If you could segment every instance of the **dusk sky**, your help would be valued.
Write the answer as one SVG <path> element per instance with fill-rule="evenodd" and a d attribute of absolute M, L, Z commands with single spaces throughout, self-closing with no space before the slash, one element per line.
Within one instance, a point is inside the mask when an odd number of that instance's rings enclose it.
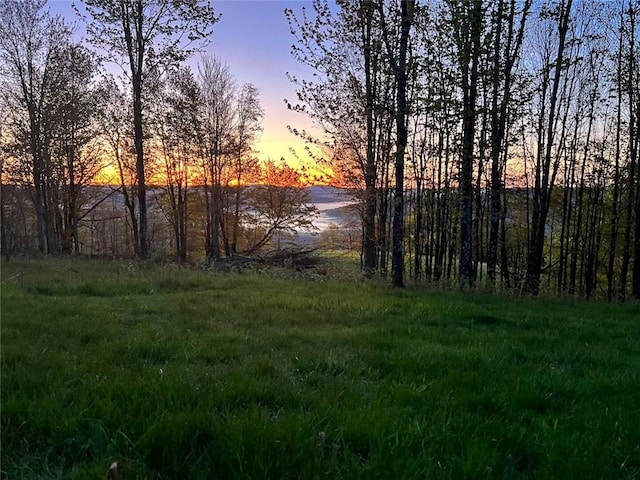
<path fill-rule="evenodd" d="M 312 2 L 300 0 L 225 0 L 212 2 L 217 14 L 222 14 L 221 20 L 216 24 L 206 52 L 217 56 L 227 63 L 238 84 L 253 83 L 260 91 L 261 103 L 265 111 L 264 129 L 256 146 L 261 158 L 278 160 L 283 156 L 291 165 L 298 166 L 288 149 L 294 147 L 301 158 L 305 159 L 303 144 L 287 130 L 287 125 L 308 129 L 312 122 L 306 117 L 287 110 L 284 99 L 295 100 L 295 89 L 286 76 L 286 72 L 302 72 L 301 67 L 291 58 L 290 49 L 293 39 L 283 12 L 286 7 L 299 11 L 305 4 L 308 8 Z M 82 30 L 82 23 L 72 10 L 72 2 L 83 3 L 76 0 L 50 0 L 48 5 L 52 14 L 60 14 L 74 23 Z M 189 62 L 194 66 L 194 73 L 198 73 L 196 65 L 199 55 Z"/>

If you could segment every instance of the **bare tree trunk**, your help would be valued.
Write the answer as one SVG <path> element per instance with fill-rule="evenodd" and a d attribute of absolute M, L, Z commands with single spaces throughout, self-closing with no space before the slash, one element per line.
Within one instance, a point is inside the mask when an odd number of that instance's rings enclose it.
<path fill-rule="evenodd" d="M 478 72 L 479 66 L 481 43 L 481 35 L 483 26 L 483 2 L 479 0 L 470 0 L 459 5 L 455 2 L 450 2 L 458 53 L 458 60 L 462 81 L 461 86 L 463 98 L 462 125 L 462 150 L 460 174 L 460 201 L 459 205 L 460 215 L 460 250 L 458 283 L 460 288 L 472 286 L 474 282 L 473 267 L 473 168 L 475 131 L 477 114 L 476 110 L 479 76 Z"/>
<path fill-rule="evenodd" d="M 6 199 L 5 185 L 0 181 L 0 254 L 4 257 L 5 261 L 9 261 L 11 253 L 9 250 L 7 235 L 7 230 L 5 208 L 5 197 Z M 0 180 L 2 177 L 2 168 L 3 164 L 0 161 Z"/>
<path fill-rule="evenodd" d="M 389 164 L 386 164 L 381 174 L 380 178 L 381 186 L 377 188 L 378 196 L 376 211 L 377 211 L 377 237 L 376 241 L 377 251 L 377 261 L 376 268 L 382 277 L 386 277 L 388 273 L 389 245 L 389 212 L 390 208 L 389 203 L 390 194 L 391 190 L 389 178 Z"/>
<path fill-rule="evenodd" d="M 626 221 L 623 246 L 622 263 L 620 276 L 619 295 L 622 300 L 626 299 L 627 293 L 627 282 L 629 267 L 629 263 L 631 259 L 631 234 L 634 223 L 635 189 L 637 163 L 636 132 L 636 123 L 640 112 L 634 112 L 635 102 L 635 83 L 638 79 L 635 75 L 635 11 L 630 0 L 628 4 L 629 28 L 628 32 L 629 46 L 629 50 L 627 59 L 628 65 L 627 92 L 630 112 L 629 116 L 628 137 L 629 148 L 628 185 L 626 208 L 625 217 Z M 636 238 L 636 244 L 640 239 Z"/>
<path fill-rule="evenodd" d="M 604 188 L 602 171 L 600 168 L 596 175 L 595 185 L 590 190 L 590 196 L 589 200 L 590 206 L 590 212 L 587 229 L 588 235 L 586 252 L 585 281 L 584 293 L 587 299 L 591 298 L 595 293 L 597 285 L 597 274 L 599 259 L 599 253 L 602 237 L 601 219 L 604 209 L 600 208 L 603 198 Z"/>
<path fill-rule="evenodd" d="M 506 221 L 507 211 L 507 201 L 506 196 L 507 192 L 504 188 L 502 192 L 503 199 L 502 197 L 500 216 L 500 254 L 501 276 L 501 280 L 505 287 L 510 288 L 511 283 L 507 249 Z"/>
<path fill-rule="evenodd" d="M 623 33 L 621 28 L 619 35 L 618 51 L 616 57 L 616 89 L 617 99 L 616 106 L 615 143 L 613 191 L 611 221 L 611 229 L 609 245 L 609 250 L 607 270 L 607 299 L 610 303 L 614 298 L 615 279 L 615 260 L 618 248 L 618 237 L 619 225 L 618 212 L 620 200 L 620 189 L 619 185 L 620 179 L 621 139 L 622 125 L 622 111 L 623 83 L 622 73 L 623 59 Z M 620 16 L 620 22 L 624 22 L 624 8 L 622 5 Z"/>
<path fill-rule="evenodd" d="M 637 98 L 638 102 L 636 106 L 635 117 L 636 115 L 635 127 L 636 127 L 632 141 L 632 162 L 636 164 L 635 193 L 635 216 L 634 255 L 634 260 L 632 274 L 632 282 L 631 289 L 633 297 L 640 300 L 640 167 L 638 167 L 638 159 L 640 147 L 640 94 Z"/>
<path fill-rule="evenodd" d="M 375 235 L 376 199 L 376 167 L 374 145 L 375 147 L 374 114 L 374 97 L 372 73 L 372 41 L 373 8 L 367 8 L 361 33 L 364 57 L 365 89 L 365 109 L 367 142 L 366 143 L 366 157 L 364 169 L 365 191 L 363 211 L 363 229 L 362 256 L 363 264 L 362 269 L 365 277 L 372 277 L 376 270 L 376 240 Z"/>
<path fill-rule="evenodd" d="M 146 191 L 144 145 L 142 91 L 143 86 L 144 48 L 143 30 L 144 8 L 142 0 L 136 0 L 134 7 L 133 18 L 135 23 L 135 39 L 131 28 L 130 19 L 127 12 L 123 11 L 123 23 L 131 73 L 133 100 L 133 111 L 134 143 L 136 155 L 136 163 L 138 210 L 138 257 L 145 260 L 149 257 Z M 123 10 L 128 7 L 121 5 Z"/>
<path fill-rule="evenodd" d="M 630 150 L 631 162 L 635 164 L 637 171 L 635 181 L 635 225 L 634 248 L 634 264 L 632 274 L 632 281 L 631 290 L 634 298 L 640 299 L 640 167 L 638 163 L 640 155 L 640 88 L 638 84 L 640 77 L 638 70 L 637 55 L 635 52 L 635 30 L 637 19 L 637 9 L 638 5 L 636 2 L 635 6 L 630 6 L 630 21 L 632 25 L 632 52 L 630 52 L 630 59 L 633 63 L 629 67 L 635 76 L 632 85 L 635 89 L 633 93 L 635 98 L 635 111 L 632 111 L 630 116 L 635 119 L 630 126 Z M 632 126 L 636 128 L 631 130 Z"/>
<path fill-rule="evenodd" d="M 392 286 L 397 287 L 404 287 L 404 159 L 408 138 L 406 118 L 407 114 L 407 58 L 409 37 L 415 4 L 414 0 L 400 1 L 400 29 L 399 50 L 397 56 L 393 55 L 387 27 L 384 17 L 384 6 L 382 2 L 378 3 L 382 24 L 382 29 L 391 65 L 396 81 L 396 143 L 395 166 L 395 184 L 393 200 L 392 253 Z"/>
<path fill-rule="evenodd" d="M 552 157 L 555 134 L 556 114 L 558 99 L 558 93 L 560 84 L 566 39 L 571 11 L 572 0 L 566 0 L 566 4 L 562 4 L 559 10 L 558 29 L 559 36 L 557 53 L 554 63 L 554 76 L 552 80 L 552 89 L 550 97 L 550 104 L 546 129 L 546 140 L 544 144 L 544 156 L 538 151 L 539 159 L 536 170 L 536 180 L 533 195 L 533 201 L 531 221 L 531 228 L 527 258 L 526 291 L 534 296 L 538 294 L 540 289 L 540 279 L 542 268 L 545 234 L 547 216 L 557 168 L 555 161 L 552 169 Z M 540 123 L 542 124 L 544 120 L 541 116 Z M 542 146 L 543 142 L 541 140 L 538 145 Z M 541 128 L 538 135 L 542 135 Z"/>
<path fill-rule="evenodd" d="M 585 181 L 585 172 L 589 151 L 591 131 L 593 123 L 593 119 L 595 100 L 595 95 L 592 95 L 590 106 L 590 111 L 588 115 L 588 126 L 586 139 L 581 166 L 577 200 L 577 214 L 575 226 L 573 233 L 573 256 L 570 269 L 569 290 L 570 295 L 575 294 L 576 282 L 576 274 L 578 259 L 578 252 L 583 245 L 582 238 L 583 235 L 582 230 L 584 203 Z M 576 124 L 578 123 L 578 119 L 576 119 Z"/>
<path fill-rule="evenodd" d="M 516 2 L 511 0 L 507 20 L 507 37 L 505 47 L 505 64 L 501 73 L 501 50 L 504 0 L 500 0 L 498 5 L 493 64 L 493 85 L 491 115 L 491 151 L 490 221 L 487 260 L 487 271 L 490 284 L 495 284 L 496 278 L 496 266 L 498 262 L 498 245 L 502 207 L 501 200 L 504 187 L 502 180 L 504 167 L 500 158 L 507 158 L 506 151 L 509 145 L 504 140 L 507 133 L 507 114 L 511 96 L 512 72 L 515 62 L 519 55 L 524 36 L 526 22 L 533 0 L 527 0 L 523 6 L 519 28 L 514 40 Z M 500 92 L 501 75 L 504 77 L 502 91 Z"/>

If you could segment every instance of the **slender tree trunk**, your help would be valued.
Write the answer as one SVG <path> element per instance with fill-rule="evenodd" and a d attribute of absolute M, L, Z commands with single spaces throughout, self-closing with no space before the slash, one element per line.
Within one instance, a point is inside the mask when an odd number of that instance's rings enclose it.
<path fill-rule="evenodd" d="M 415 4 L 414 0 L 400 1 L 400 24 L 401 30 L 399 51 L 397 61 L 393 59 L 393 68 L 396 80 L 396 136 L 395 179 L 392 245 L 392 284 L 396 287 L 404 287 L 404 253 L 403 249 L 404 237 L 404 157 L 408 139 L 406 118 L 407 112 L 407 58 L 409 37 L 412 21 L 413 9 Z M 390 46 L 387 39 L 388 50 L 391 51 Z"/>
<path fill-rule="evenodd" d="M 552 170 L 552 158 L 555 136 L 556 112 L 558 100 L 558 93 L 561 81 L 562 66 L 564 61 L 564 53 L 571 11 L 572 0 L 567 0 L 565 4 L 561 5 L 558 22 L 558 30 L 559 34 L 557 54 L 554 63 L 554 76 L 552 82 L 552 91 L 549 99 L 550 103 L 546 129 L 546 141 L 544 145 L 544 154 L 537 163 L 536 174 L 536 183 L 534 189 L 531 222 L 531 229 L 527 259 L 526 286 L 527 292 L 535 296 L 540 292 L 540 279 L 542 268 L 546 223 L 550 199 L 557 170 L 555 161 Z M 539 128 L 539 135 L 543 134 Z M 544 142 L 539 142 L 540 147 Z M 540 125 L 543 120 L 542 115 Z"/>
<path fill-rule="evenodd" d="M 376 210 L 377 212 L 377 262 L 376 267 L 380 274 L 385 278 L 388 273 L 389 243 L 388 227 L 389 225 L 389 201 L 391 189 L 389 182 L 389 165 L 387 164 L 381 173 L 380 186 L 377 190 L 378 194 L 378 198 Z"/>
<path fill-rule="evenodd" d="M 139 244 L 138 239 L 137 217 L 136 213 L 135 196 L 132 191 L 130 194 L 125 177 L 125 168 L 120 153 L 119 154 L 118 140 L 116 140 L 113 145 L 117 165 L 124 205 L 131 223 L 131 227 L 130 231 L 134 255 L 138 255 Z"/>
<path fill-rule="evenodd" d="M 501 280 L 507 288 L 510 288 L 511 284 L 507 247 L 506 223 L 507 209 L 507 192 L 504 188 L 502 194 L 503 198 L 501 203 L 500 220 L 500 253 L 501 275 Z"/>
<path fill-rule="evenodd" d="M 367 142 L 366 149 L 366 157 L 364 169 L 365 188 L 363 212 L 362 269 L 365 277 L 370 278 L 376 273 L 376 247 L 375 228 L 376 206 L 376 165 L 374 148 L 375 144 L 374 118 L 374 98 L 371 59 L 372 55 L 372 32 L 373 10 L 368 7 L 363 24 L 361 34 L 363 44 L 365 83 L 365 109 Z"/>
<path fill-rule="evenodd" d="M 144 16 L 144 6 L 142 0 L 136 0 L 134 5 L 130 5 L 134 12 L 129 11 L 130 7 L 123 2 L 119 5 L 122 10 L 121 14 L 131 73 L 133 100 L 133 110 L 134 144 L 136 156 L 137 190 L 138 206 L 138 257 L 143 260 L 149 257 L 145 169 L 144 146 L 143 109 L 142 101 L 144 54 L 143 22 Z M 133 32 L 131 23 L 132 19 L 135 23 Z"/>
<path fill-rule="evenodd" d="M 473 271 L 473 177 L 474 146 L 476 119 L 476 103 L 479 77 L 478 73 L 480 54 L 483 17 L 483 2 L 479 0 L 471 0 L 464 5 L 453 10 L 461 9 L 467 11 L 459 12 L 464 18 L 456 19 L 456 36 L 458 40 L 459 61 L 462 77 L 463 109 L 462 142 L 462 152 L 460 174 L 460 201 L 459 205 L 460 215 L 460 250 L 458 284 L 461 289 L 473 285 L 474 278 Z"/>
<path fill-rule="evenodd" d="M 640 299 L 640 169 L 637 164 L 639 155 L 640 145 L 640 95 L 638 95 L 635 113 L 636 119 L 634 123 L 636 128 L 633 140 L 632 153 L 633 161 L 636 165 L 635 192 L 635 214 L 634 257 L 634 261 L 632 273 L 632 294 L 635 299 Z"/>
<path fill-rule="evenodd" d="M 482 118 L 479 135 L 477 175 L 474 188 L 474 214 L 472 227 L 473 237 L 473 245 L 472 250 L 474 253 L 472 261 L 472 282 L 482 281 L 482 274 L 483 254 L 483 243 L 482 236 L 483 232 L 484 202 L 482 187 L 482 183 L 485 172 L 486 151 L 487 145 L 486 136 L 488 116 L 486 110 L 482 114 Z M 484 96 L 486 99 L 486 91 Z"/>
<path fill-rule="evenodd" d="M 625 226 L 619 290 L 619 295 L 622 300 L 626 299 L 627 293 L 627 284 L 629 265 L 631 258 L 631 246 L 632 230 L 635 223 L 633 218 L 635 204 L 636 188 L 635 189 L 637 162 L 637 149 L 635 148 L 636 124 L 640 112 L 634 112 L 635 106 L 635 82 L 639 79 L 635 74 L 635 12 L 630 0 L 628 3 L 629 28 L 628 32 L 629 46 L 627 61 L 628 66 L 626 92 L 629 102 L 629 110 L 628 141 L 630 153 L 629 157 L 628 176 L 628 186 L 625 218 L 626 222 Z M 638 237 L 635 242 L 639 242 Z"/>
<path fill-rule="evenodd" d="M 5 261 L 9 261 L 11 253 L 9 250 L 7 234 L 7 229 L 5 209 L 5 204 L 6 194 L 5 187 L 4 183 L 0 180 L 0 254 L 4 257 Z M 2 173 L 0 170 L 0 179 L 2 178 Z M 0 169 L 2 168 L 2 164 L 0 161 Z"/>
<path fill-rule="evenodd" d="M 624 87 L 622 74 L 623 62 L 623 44 L 624 36 L 621 28 L 619 35 L 618 50 L 616 58 L 616 114 L 614 168 L 613 191 L 611 221 L 611 226 L 607 272 L 607 299 L 609 302 L 613 301 L 615 284 L 615 261 L 618 248 L 619 218 L 618 220 L 620 201 L 620 169 L 621 147 L 622 119 L 622 107 L 623 89 Z M 620 22 L 623 23 L 624 19 L 623 6 L 621 6 Z"/>
<path fill-rule="evenodd" d="M 589 229 L 588 227 L 589 237 L 587 243 L 587 255 L 585 273 L 585 297 L 588 299 L 594 295 L 597 285 L 597 275 L 599 254 L 602 236 L 601 220 L 603 209 L 599 207 L 602 202 L 604 189 L 601 172 L 598 172 L 596 182 L 590 192 L 591 214 L 589 220 Z M 605 153 L 601 151 L 601 156 Z"/>
<path fill-rule="evenodd" d="M 133 104 L 134 120 L 134 139 L 136 154 L 136 162 L 137 186 L 138 208 L 139 217 L 138 222 L 138 239 L 139 245 L 138 250 L 138 254 L 141 259 L 146 259 L 149 257 L 148 242 L 147 206 L 146 197 L 145 165 L 143 141 L 143 121 L 141 91 L 141 79 L 138 79 L 134 88 L 134 100 Z"/>
<path fill-rule="evenodd" d="M 569 295 L 574 295 L 576 287 L 576 278 L 578 258 L 578 251 L 585 246 L 582 241 L 583 234 L 582 230 L 584 203 L 585 181 L 585 173 L 589 150 L 589 144 L 593 119 L 593 115 L 595 98 L 592 98 L 592 102 L 590 108 L 590 112 L 588 116 L 588 126 L 586 140 L 580 171 L 580 183 L 578 188 L 577 205 L 577 213 L 575 227 L 573 234 L 573 256 L 570 269 L 569 290 Z M 578 123 L 577 118 L 575 123 Z"/>
<path fill-rule="evenodd" d="M 221 256 L 220 241 L 220 234 L 221 224 L 220 220 L 221 200 L 221 188 L 217 174 L 213 185 L 212 202 L 212 208 L 211 212 L 212 218 L 211 257 L 215 260 L 219 260 Z"/>
<path fill-rule="evenodd" d="M 491 159 L 490 216 L 489 239 L 487 249 L 487 273 L 489 285 L 495 285 L 496 277 L 497 253 L 500 212 L 501 194 L 502 187 L 501 182 L 502 178 L 500 166 L 500 151 L 503 143 L 499 132 L 500 118 L 498 110 L 498 99 L 500 83 L 501 46 L 504 0 L 498 0 L 498 4 L 495 23 L 494 47 L 493 56 L 491 120 L 491 148 L 490 153 Z"/>
<path fill-rule="evenodd" d="M 491 115 L 491 176 L 490 199 L 490 217 L 487 264 L 489 283 L 494 285 L 496 278 L 496 266 L 498 262 L 498 247 L 502 207 L 501 202 L 504 185 L 502 181 L 504 168 L 500 158 L 507 158 L 506 151 L 509 145 L 504 140 L 507 133 L 507 123 L 508 107 L 511 102 L 512 69 L 519 55 L 524 36 L 527 18 L 532 4 L 532 0 L 526 0 L 523 6 L 519 28 L 514 40 L 514 26 L 516 6 L 516 2 L 511 0 L 507 20 L 507 37 L 505 47 L 505 55 L 502 92 L 500 92 L 501 74 L 501 50 L 504 0 L 500 0 L 498 5 L 493 64 L 493 85 Z"/>
<path fill-rule="evenodd" d="M 44 172 L 41 147 L 40 130 L 40 124 L 37 115 L 35 101 L 27 99 L 29 115 L 30 145 L 32 160 L 32 173 L 34 192 L 34 200 L 36 216 L 36 223 L 38 246 L 38 250 L 42 255 L 47 254 L 46 220 L 46 216 L 44 194 Z M 27 87 L 23 86 L 26 98 L 29 99 Z"/>
<path fill-rule="evenodd" d="M 241 192 L 242 168 L 242 153 L 241 146 L 244 142 L 242 135 L 239 139 L 238 156 L 236 166 L 236 183 L 234 199 L 234 213 L 232 229 L 231 250 L 231 254 L 237 254 L 237 240 L 239 229 L 239 224 Z"/>
<path fill-rule="evenodd" d="M 423 202 L 422 181 L 418 180 L 416 183 L 415 196 L 415 205 L 414 209 L 415 213 L 414 226 L 414 241 L 415 245 L 414 268 L 414 273 L 413 278 L 418 281 L 422 276 L 423 241 L 422 237 L 423 229 Z"/>
<path fill-rule="evenodd" d="M 635 212 L 634 259 L 631 290 L 633 298 L 640 299 L 640 167 L 638 164 L 640 157 L 640 87 L 637 85 L 640 80 L 640 75 L 638 71 L 637 55 L 635 52 L 635 32 L 638 3 L 634 6 L 630 6 L 630 21 L 632 24 L 632 50 L 630 70 L 634 76 L 633 86 L 634 88 L 635 110 L 630 113 L 634 119 L 633 124 L 633 131 L 630 124 L 630 134 L 631 162 L 636 165 L 635 191 Z"/>
<path fill-rule="evenodd" d="M 44 255 L 48 253 L 46 235 L 46 213 L 43 198 L 42 184 L 38 174 L 34 174 L 35 181 L 34 190 L 34 199 L 36 214 L 36 224 L 38 244 L 38 251 Z"/>

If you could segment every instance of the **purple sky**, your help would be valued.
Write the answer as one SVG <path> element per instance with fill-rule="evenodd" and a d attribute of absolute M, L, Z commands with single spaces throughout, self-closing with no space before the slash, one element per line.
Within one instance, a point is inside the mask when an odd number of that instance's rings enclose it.
<path fill-rule="evenodd" d="M 305 116 L 288 111 L 283 99 L 295 100 L 295 90 L 286 77 L 286 72 L 301 73 L 301 67 L 291 58 L 290 49 L 293 39 L 283 12 L 286 7 L 299 11 L 303 5 L 310 6 L 311 2 L 307 0 L 213 0 L 213 4 L 215 12 L 223 16 L 216 26 L 206 53 L 217 56 L 229 65 L 231 72 L 240 84 L 250 82 L 257 86 L 260 92 L 262 105 L 265 111 L 264 130 L 256 147 L 263 159 L 269 158 L 277 160 L 283 157 L 292 165 L 297 165 L 289 150 L 293 146 L 302 158 L 306 158 L 301 142 L 287 130 L 287 125 L 309 129 L 311 122 Z M 81 4 L 81 0 L 49 0 L 48 5 L 52 14 L 59 14 L 73 22 L 82 30 L 82 23 L 76 16 L 71 7 L 72 1 Z"/>

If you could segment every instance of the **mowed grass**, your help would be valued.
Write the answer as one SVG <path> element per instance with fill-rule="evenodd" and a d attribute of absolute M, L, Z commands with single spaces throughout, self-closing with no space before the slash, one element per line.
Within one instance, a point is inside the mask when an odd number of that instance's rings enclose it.
<path fill-rule="evenodd" d="M 49 260 L 3 262 L 1 299 L 2 479 L 105 478 L 110 462 L 119 461 L 120 479 L 352 479 L 460 479 L 467 478 L 640 479 L 640 304 L 614 305 L 496 298 L 486 295 L 404 290 L 356 281 L 307 280 L 268 274 L 218 274 L 170 266 L 121 262 Z"/>

